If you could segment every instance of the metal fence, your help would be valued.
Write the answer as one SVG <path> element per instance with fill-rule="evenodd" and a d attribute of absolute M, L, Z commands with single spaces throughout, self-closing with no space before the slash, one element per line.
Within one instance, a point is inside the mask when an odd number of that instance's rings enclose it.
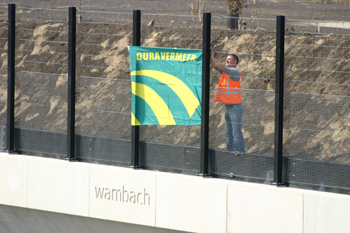
<path fill-rule="evenodd" d="M 285 59 L 283 139 L 283 180 L 285 185 L 345 193 L 350 193 L 350 155 L 348 151 L 349 121 L 350 111 L 348 101 L 349 95 L 348 86 L 350 75 L 350 30 L 345 22 L 341 25 L 328 25 L 324 22 L 289 20 L 285 21 Z M 131 163 L 132 138 L 131 117 L 131 90 L 128 48 L 133 42 L 133 13 L 82 11 L 77 14 L 76 50 L 75 137 L 76 159 L 89 162 L 127 166 Z M 272 184 L 274 180 L 275 165 L 276 117 L 275 90 L 276 78 L 276 19 L 243 18 L 240 30 L 227 28 L 229 18 L 221 16 L 211 18 L 211 46 L 218 59 L 224 62 L 228 52 L 235 52 L 240 58 L 239 69 L 242 75 L 242 95 L 244 106 L 243 125 L 246 153 L 235 153 L 226 151 L 224 108 L 222 104 L 213 101 L 220 76 L 214 69 L 210 71 L 209 152 L 209 166 L 211 176 Z M 68 11 L 61 10 L 24 8 L 18 7 L 16 11 L 15 152 L 65 159 L 67 155 L 68 73 Z M 198 174 L 201 163 L 201 126 L 140 126 L 140 164 L 142 168 L 190 174 Z M 203 41 L 202 17 L 177 15 L 141 14 L 141 46 L 201 49 Z M 0 99 L 0 149 L 7 150 L 7 65 L 8 21 L 7 8 L 2 8 L 0 16 L 0 48 L 1 52 L 0 63 L 1 92 Z"/>

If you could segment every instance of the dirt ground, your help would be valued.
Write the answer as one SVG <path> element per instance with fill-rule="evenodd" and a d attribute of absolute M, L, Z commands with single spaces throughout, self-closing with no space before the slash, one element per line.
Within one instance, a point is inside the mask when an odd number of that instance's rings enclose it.
<path fill-rule="evenodd" d="M 350 46 L 350 36 L 322 35 L 303 33 L 294 33 L 289 26 L 286 35 L 286 81 L 286 89 L 290 94 L 286 95 L 285 126 L 285 155 L 339 162 L 350 163 L 350 154 L 347 148 L 349 144 L 350 112 L 349 98 Z M 243 96 L 245 106 L 243 131 L 248 153 L 273 155 L 274 129 L 274 57 L 267 56 L 275 53 L 275 34 L 264 31 L 222 31 L 212 34 L 212 45 L 220 60 L 226 56 L 221 51 L 235 51 L 243 56 L 239 69 L 245 77 L 259 77 L 242 80 Z M 16 91 L 16 103 L 18 107 L 16 117 L 19 127 L 58 131 L 64 131 L 66 127 L 66 111 L 58 106 L 66 106 L 66 76 L 47 78 L 43 83 L 43 78 L 35 72 L 45 69 L 45 73 L 66 74 L 67 67 L 53 64 L 67 64 L 66 45 L 53 47 L 49 44 L 27 41 L 15 45 L 23 52 L 16 54 L 18 71 L 34 72 L 24 77 L 19 76 L 17 81 L 21 84 Z M 130 83 L 110 80 L 78 80 L 77 95 L 77 133 L 105 137 L 130 138 Z M 77 68 L 77 76 L 87 76 L 125 80 L 129 80 L 128 61 L 118 57 L 128 57 L 127 45 L 131 45 L 131 26 L 122 26 L 104 25 L 103 32 L 100 25 L 84 23 L 78 24 L 77 49 L 79 64 Z M 255 4 L 251 1 L 246 9 L 243 9 L 243 17 L 264 18 L 276 19 L 276 15 L 285 15 L 287 19 L 350 21 L 350 12 L 343 3 L 281 0 L 283 1 L 256 0 Z M 88 11 L 130 12 L 137 9 L 149 14 L 191 15 L 191 1 L 183 0 L 152 0 L 147 1 L 135 0 L 104 1 L 82 0 L 82 9 Z M 149 126 L 141 128 L 141 139 L 150 139 L 154 142 L 193 146 L 200 146 L 200 128 L 179 126 Z M 202 31 L 195 29 L 186 30 L 173 27 L 159 31 L 155 28 L 148 27 L 142 29 L 145 37 L 142 42 L 144 46 L 195 48 L 200 49 L 202 44 L 195 40 L 183 41 L 175 38 L 195 38 Z M 25 28 L 18 37 L 54 41 L 65 41 L 67 33 L 50 33 L 50 30 L 67 32 L 67 24 L 34 23 L 22 21 L 17 26 Z M 210 116 L 210 138 L 211 148 L 225 149 L 223 106 L 216 103 L 211 103 Z M 66 9 L 70 6 L 78 6 L 78 1 L 65 1 L 21 0 L 10 2 L 17 4 L 17 8 L 29 7 Z M 209 11 L 215 16 L 227 15 L 226 0 L 205 0 L 203 11 Z M 0 90 L 0 104 L 6 101 L 6 82 L 1 81 Z M 211 102 L 215 93 L 216 73 L 211 71 Z M 0 125 L 5 120 L 6 106 L 3 104 L 0 107 Z M 0 48 L 4 48 L 1 57 L 6 59 L 7 42 L 1 39 Z M 48 110 L 43 111 L 39 105 L 31 106 L 29 102 L 40 102 L 44 106 L 51 106 Z M 116 30 L 121 36 L 106 38 L 100 34 L 113 34 Z M 338 71 L 330 74 L 320 72 L 321 69 Z M 1 69 L 6 69 L 7 63 L 5 59 L 1 61 Z M 7 31 L 1 31 L 1 38 L 7 38 Z M 304 59 L 309 56 L 332 59 Z M 22 61 L 31 60 L 36 62 L 29 65 Z M 83 46 L 83 44 L 97 44 L 102 46 Z M 117 118 L 109 112 L 120 112 Z M 2 22 L 1 28 L 6 28 L 6 22 Z M 317 98 L 321 93 L 328 97 Z M 9 1 L 0 3 L 6 7 Z M 4 71 L 1 80 L 6 80 Z M 172 38 L 164 42 L 161 38 Z M 293 93 L 304 93 L 294 97 Z M 104 110 L 94 112 L 87 109 Z M 33 83 L 41 83 L 33 87 Z M 314 44 L 317 46 L 302 46 Z"/>

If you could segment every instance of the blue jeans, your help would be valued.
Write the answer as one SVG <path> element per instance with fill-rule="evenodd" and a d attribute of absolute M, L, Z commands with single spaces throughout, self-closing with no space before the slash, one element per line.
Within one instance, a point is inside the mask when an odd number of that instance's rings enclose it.
<path fill-rule="evenodd" d="M 236 151 L 240 152 L 245 153 L 245 149 L 244 140 L 242 132 L 242 117 L 244 109 L 243 103 L 239 103 L 241 104 L 232 104 L 226 105 L 225 110 L 225 130 L 226 138 L 227 150 L 230 151 Z"/>

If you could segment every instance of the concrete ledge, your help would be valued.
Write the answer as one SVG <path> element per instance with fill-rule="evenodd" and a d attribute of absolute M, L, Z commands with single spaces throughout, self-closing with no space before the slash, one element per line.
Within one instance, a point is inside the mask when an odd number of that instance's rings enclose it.
<path fill-rule="evenodd" d="M 188 176 L 158 173 L 156 185 L 157 186 L 156 201 L 157 227 L 173 229 L 185 231 L 198 232 L 226 232 L 226 206 L 227 196 L 226 192 L 227 188 L 227 184 L 222 180 L 192 176 Z"/>
<path fill-rule="evenodd" d="M 250 184 L 243 185 L 234 183 L 236 184 L 228 184 L 227 215 L 229 219 L 227 225 L 228 232 L 258 232 L 281 233 L 279 232 L 289 233 L 302 232 L 303 222 L 303 193 L 293 189 L 287 188 L 278 188 L 274 186 Z"/>
<path fill-rule="evenodd" d="M 330 193 L 290 188 L 285 188 L 268 185 L 201 177 L 131 169 L 111 166 L 74 162 L 30 156 L 0 153 L 0 204 L 54 212 L 59 213 L 128 223 L 159 228 L 193 232 L 294 232 L 306 233 L 317 232 L 347 232 L 350 226 L 350 196 Z"/>
<path fill-rule="evenodd" d="M 89 188 L 89 166 L 86 164 L 46 158 L 34 157 L 29 157 L 27 160 L 27 207 L 29 208 L 75 215 L 84 216 L 88 216 L 89 204 L 89 194 L 87 191 Z"/>
<path fill-rule="evenodd" d="M 27 207 L 27 201 L 26 203 L 27 193 L 27 160 L 28 156 L 10 155 L 6 153 L 0 153 L 0 200 L 1 204 L 23 207 Z"/>
<path fill-rule="evenodd" d="M 304 233 L 313 232 L 327 232 L 348 233 L 350 229 L 350 200 L 348 195 L 334 194 L 326 193 L 304 192 Z"/>
<path fill-rule="evenodd" d="M 151 226 L 155 226 L 155 219 L 156 215 L 155 210 L 156 203 L 155 184 L 156 186 L 155 177 L 156 173 L 142 170 L 136 171 L 132 169 L 90 164 L 90 188 L 88 193 L 90 193 L 89 212 L 90 217 L 98 218 Z"/>

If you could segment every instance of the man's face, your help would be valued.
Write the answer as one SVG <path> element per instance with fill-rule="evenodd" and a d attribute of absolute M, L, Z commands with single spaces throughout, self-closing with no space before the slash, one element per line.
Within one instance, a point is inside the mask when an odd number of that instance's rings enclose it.
<path fill-rule="evenodd" d="M 229 55 L 228 57 L 227 55 L 226 62 L 226 66 L 229 67 L 236 67 L 237 62 L 235 58 L 231 55 Z"/>

